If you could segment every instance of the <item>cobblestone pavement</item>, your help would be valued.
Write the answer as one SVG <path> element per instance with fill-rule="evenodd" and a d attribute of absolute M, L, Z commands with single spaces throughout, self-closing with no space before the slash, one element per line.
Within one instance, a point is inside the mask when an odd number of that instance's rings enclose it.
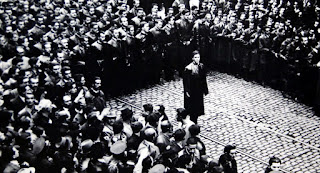
<path fill-rule="evenodd" d="M 313 173 L 320 172 L 320 118 L 316 116 L 310 107 L 282 96 L 281 92 L 246 81 L 224 73 L 212 72 L 207 76 L 209 90 L 209 94 L 205 98 L 205 115 L 200 117 L 199 124 L 201 127 L 201 135 L 202 139 L 206 145 L 208 155 L 217 161 L 219 157 L 223 152 L 223 147 L 227 144 L 236 144 L 239 152 L 236 158 L 239 172 L 254 173 L 264 172 L 268 158 L 274 155 L 280 158 L 283 162 L 283 168 L 284 172 L 294 172 Z M 163 104 L 171 121 L 176 124 L 175 117 L 177 108 L 183 107 L 183 91 L 182 80 L 177 81 L 173 81 L 147 89 L 143 89 L 132 94 L 108 101 L 111 107 L 121 109 L 122 107 L 131 105 L 135 112 L 139 113 L 143 104 L 150 103 L 154 105 Z"/>

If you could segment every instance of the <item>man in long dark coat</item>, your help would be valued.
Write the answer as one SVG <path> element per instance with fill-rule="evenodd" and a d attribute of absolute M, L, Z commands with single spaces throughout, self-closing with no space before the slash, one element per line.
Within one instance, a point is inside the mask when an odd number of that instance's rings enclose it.
<path fill-rule="evenodd" d="M 193 52 L 193 59 L 192 57 L 193 62 L 186 66 L 184 72 L 183 80 L 184 90 L 184 106 L 190 115 L 190 119 L 195 123 L 197 124 L 197 120 L 199 116 L 204 114 L 204 100 L 203 95 L 207 95 L 208 94 L 208 90 L 205 71 L 204 66 L 200 61 L 200 54 L 197 50 Z"/>

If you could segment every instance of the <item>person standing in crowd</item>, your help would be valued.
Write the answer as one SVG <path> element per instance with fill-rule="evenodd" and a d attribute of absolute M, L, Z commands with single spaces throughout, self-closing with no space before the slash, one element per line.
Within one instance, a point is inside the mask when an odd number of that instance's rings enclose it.
<path fill-rule="evenodd" d="M 200 115 L 204 115 L 204 100 L 203 96 L 208 94 L 208 90 L 206 77 L 206 73 L 204 65 L 200 61 L 200 55 L 199 51 L 195 50 L 192 54 L 193 55 L 192 62 L 193 63 L 191 63 L 185 67 L 184 75 L 183 75 L 184 97 L 184 106 L 190 115 L 190 119 L 195 123 L 197 124 L 197 120 Z"/>
<path fill-rule="evenodd" d="M 221 155 L 219 159 L 219 164 L 222 166 L 225 173 L 237 173 L 237 163 L 235 159 L 236 149 L 236 147 L 232 145 L 226 145 L 224 149 L 224 154 Z"/>

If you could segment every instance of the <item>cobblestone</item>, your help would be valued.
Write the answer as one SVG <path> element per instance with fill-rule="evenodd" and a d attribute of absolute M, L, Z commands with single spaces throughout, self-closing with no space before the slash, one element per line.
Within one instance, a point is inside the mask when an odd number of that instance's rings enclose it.
<path fill-rule="evenodd" d="M 236 157 L 239 167 L 239 172 L 262 172 L 266 166 L 263 162 L 267 162 L 269 158 L 274 155 L 278 156 L 283 162 L 283 169 L 293 172 L 319 172 L 320 154 L 319 150 L 316 149 L 320 147 L 320 118 L 315 116 L 311 108 L 295 101 L 282 96 L 281 92 L 222 73 L 214 72 L 208 75 L 208 85 L 210 94 L 205 97 L 205 115 L 200 117 L 199 122 L 201 129 L 202 139 L 206 145 L 207 153 L 216 161 L 223 151 L 223 144 L 236 144 L 240 152 Z M 183 91 L 182 80 L 167 82 L 163 85 L 140 90 L 135 93 L 118 98 L 141 108 L 143 104 L 150 103 L 155 105 L 162 104 L 166 107 L 166 112 L 173 123 L 176 124 L 175 117 L 177 108 L 183 107 Z M 107 103 L 113 108 L 120 108 L 129 106 L 116 100 L 111 100 Z M 253 156 L 257 159 L 253 159 L 245 154 Z M 136 108 L 135 112 L 140 112 Z"/>

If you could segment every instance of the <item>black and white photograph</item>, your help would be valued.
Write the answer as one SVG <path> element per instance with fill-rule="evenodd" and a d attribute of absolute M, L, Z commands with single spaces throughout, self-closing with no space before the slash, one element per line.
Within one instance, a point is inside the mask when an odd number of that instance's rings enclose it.
<path fill-rule="evenodd" d="M 0 0 L 0 172 L 7 173 L 218 173 L 320 173 L 320 0 Z"/>

